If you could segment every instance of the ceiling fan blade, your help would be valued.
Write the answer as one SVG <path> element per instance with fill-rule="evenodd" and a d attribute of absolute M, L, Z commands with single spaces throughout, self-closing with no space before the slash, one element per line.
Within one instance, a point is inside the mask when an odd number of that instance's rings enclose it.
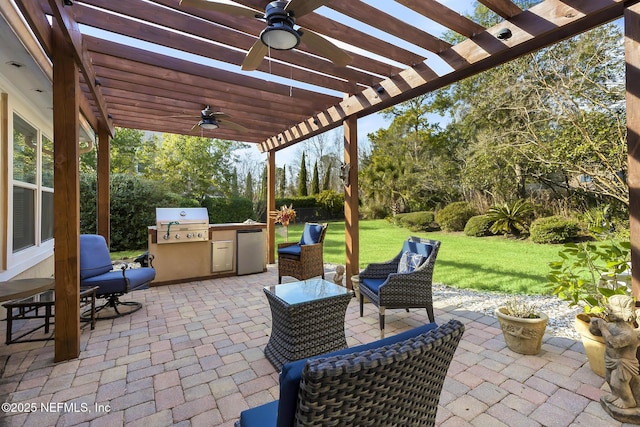
<path fill-rule="evenodd" d="M 214 1 L 200 0 L 180 0 L 180 6 L 190 7 L 235 15 L 238 16 L 243 16 L 253 18 L 257 16 L 263 16 L 262 12 L 248 7 Z"/>
<path fill-rule="evenodd" d="M 335 64 L 339 66 L 345 66 L 351 63 L 352 59 L 346 52 L 322 36 L 305 28 L 302 28 L 301 40 L 311 48 L 318 54 L 327 58 Z"/>
<path fill-rule="evenodd" d="M 250 49 L 247 54 L 242 64 L 241 69 L 247 71 L 252 71 L 257 69 L 268 51 L 268 47 L 262 43 L 261 39 L 258 38 L 254 44 Z"/>
<path fill-rule="evenodd" d="M 161 117 L 165 118 L 193 118 L 197 116 L 193 114 L 188 114 L 190 115 L 178 115 L 164 116 Z"/>
<path fill-rule="evenodd" d="M 221 128 L 222 127 L 224 127 L 232 129 L 237 131 L 244 132 L 248 132 L 247 128 L 241 125 L 231 121 L 227 120 L 222 120 L 224 121 L 220 121 Z"/>
<path fill-rule="evenodd" d="M 322 6 L 328 4 L 332 0 L 291 0 L 285 7 L 286 11 L 294 11 L 294 17 L 297 18 L 309 13 Z"/>
<path fill-rule="evenodd" d="M 226 114 L 227 113 L 220 112 L 213 112 L 209 115 L 215 117 L 216 119 L 221 118 L 228 118 L 231 117 Z"/>
<path fill-rule="evenodd" d="M 192 127 L 189 132 L 192 132 L 200 123 L 201 122 L 196 122 Z"/>

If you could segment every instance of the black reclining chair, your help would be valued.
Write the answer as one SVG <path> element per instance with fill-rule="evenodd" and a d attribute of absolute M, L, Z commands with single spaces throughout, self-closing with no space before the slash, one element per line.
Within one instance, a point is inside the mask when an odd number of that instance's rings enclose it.
<path fill-rule="evenodd" d="M 97 287 L 96 298 L 102 298 L 106 300 L 104 304 L 96 308 L 96 319 L 109 319 L 132 313 L 143 307 L 141 303 L 132 301 L 122 302 L 119 297 L 131 291 L 148 288 L 149 284 L 155 277 L 155 271 L 152 266 L 130 269 L 126 263 L 122 262 L 119 270 L 113 270 L 117 263 L 112 263 L 104 236 L 85 234 L 80 236 L 80 287 Z M 101 316 L 99 312 L 106 309 L 110 309 L 111 313 Z M 87 313 L 83 313 L 82 318 L 87 317 Z M 150 263 L 153 257 L 149 255 Z M 123 306 L 127 308 L 123 311 Z"/>

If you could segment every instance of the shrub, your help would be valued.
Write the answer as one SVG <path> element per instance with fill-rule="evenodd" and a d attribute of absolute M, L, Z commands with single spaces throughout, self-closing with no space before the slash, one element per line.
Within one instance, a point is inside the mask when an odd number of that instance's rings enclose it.
<path fill-rule="evenodd" d="M 434 213 L 430 211 L 422 211 L 418 212 L 414 212 L 396 215 L 395 223 L 396 223 L 405 227 L 412 231 L 434 231 L 439 228 L 435 220 Z"/>
<path fill-rule="evenodd" d="M 207 198 L 202 202 L 202 206 L 207 208 L 209 217 L 209 222 L 213 224 L 227 223 L 242 222 L 248 219 L 257 219 L 254 215 L 253 203 L 249 199 L 242 197 L 231 198 L 219 197 L 213 197 L 211 198 Z"/>
<path fill-rule="evenodd" d="M 472 217 L 478 214 L 478 210 L 467 202 L 455 202 L 446 206 L 436 214 L 435 218 L 437 222 L 444 231 L 463 231 L 468 220 Z"/>
<path fill-rule="evenodd" d="M 332 190 L 325 190 L 316 196 L 316 200 L 319 205 L 323 208 L 330 218 L 340 218 L 344 216 L 344 193 L 338 193 Z"/>
<path fill-rule="evenodd" d="M 114 251 L 142 249 L 148 246 L 148 227 L 155 224 L 155 207 L 199 207 L 197 201 L 167 192 L 161 184 L 130 175 L 116 175 L 111 176 L 110 185 L 110 249 Z M 95 234 L 97 232 L 96 223 L 97 216 L 96 209 L 96 176 L 91 174 L 82 174 L 80 180 L 81 196 L 80 229 L 81 233 Z"/>
<path fill-rule="evenodd" d="M 111 209 L 111 250 L 116 251 L 146 248 L 148 244 L 148 227 L 156 224 L 155 207 L 195 207 L 199 206 L 197 201 L 179 196 L 173 193 L 168 193 L 161 183 L 148 180 L 136 176 L 121 174 L 111 176 L 111 195 L 110 199 Z"/>
<path fill-rule="evenodd" d="M 533 207 L 525 200 L 516 200 L 516 201 L 493 207 L 487 211 L 487 215 L 493 222 L 491 228 L 491 232 L 498 234 L 509 234 L 518 235 L 522 232 L 528 230 L 528 222 L 533 211 Z"/>
<path fill-rule="evenodd" d="M 473 237 L 483 237 L 488 236 L 493 234 L 490 230 L 493 221 L 485 215 L 478 215 L 470 218 L 465 226 L 464 231 L 465 235 Z"/>
<path fill-rule="evenodd" d="M 530 229 L 530 237 L 533 242 L 538 243 L 563 243 L 571 240 L 577 236 L 579 231 L 579 223 L 575 220 L 559 216 L 551 216 L 549 217 L 539 218 L 532 223 Z"/>

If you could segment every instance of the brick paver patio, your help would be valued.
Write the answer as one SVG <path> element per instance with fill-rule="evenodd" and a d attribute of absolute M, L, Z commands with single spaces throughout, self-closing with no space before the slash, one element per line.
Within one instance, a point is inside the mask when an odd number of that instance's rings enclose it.
<path fill-rule="evenodd" d="M 0 412 L 0 426 L 196 426 L 232 426 L 242 410 L 268 402 L 278 397 L 278 374 L 262 353 L 270 331 L 270 310 L 261 286 L 277 283 L 275 266 L 269 266 L 268 273 L 155 287 L 126 296 L 144 304 L 140 311 L 118 319 L 99 321 L 94 331 L 82 331 L 82 352 L 77 360 L 54 364 L 52 341 L 0 346 L 0 362 L 5 366 L 0 381 L 0 402 L 14 404 Z M 467 328 L 451 366 L 441 397 L 437 424 L 444 427 L 459 426 L 622 426 L 603 411 L 598 400 L 608 388 L 603 379 L 593 374 L 586 363 L 581 344 L 570 339 L 546 336 L 540 355 L 523 356 L 506 349 L 497 321 L 492 317 L 439 303 L 437 293 L 434 297 L 436 321 L 442 323 L 453 317 L 465 323 Z M 354 298 L 346 312 L 346 333 L 349 346 L 376 340 L 379 334 L 377 312 L 371 304 L 366 304 L 365 317 L 359 318 L 358 302 Z M 427 322 L 426 310 L 392 310 L 387 312 L 387 336 Z M 0 329 L 4 332 L 5 322 L 0 322 Z"/>

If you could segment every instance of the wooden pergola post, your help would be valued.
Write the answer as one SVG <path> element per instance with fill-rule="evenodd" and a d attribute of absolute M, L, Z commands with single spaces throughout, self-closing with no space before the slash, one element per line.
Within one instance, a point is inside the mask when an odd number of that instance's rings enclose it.
<path fill-rule="evenodd" d="M 344 205 L 345 225 L 346 261 L 345 268 L 346 284 L 349 289 L 352 289 L 351 276 L 359 273 L 359 224 L 358 185 L 358 173 L 357 116 L 353 115 L 344 120 L 344 163 L 349 167 L 344 189 L 345 201 Z"/>
<path fill-rule="evenodd" d="M 98 130 L 97 170 L 97 232 L 104 237 L 109 248 L 110 246 L 110 138 L 109 129 L 100 124 Z"/>
<path fill-rule="evenodd" d="M 79 109 L 80 92 L 78 68 L 70 44 L 66 42 L 61 28 L 57 21 L 53 20 L 52 29 L 53 47 L 53 117 L 54 139 L 54 229 L 55 249 L 54 254 L 55 270 L 55 353 L 54 358 L 56 362 L 78 358 L 80 351 L 79 244 L 80 205 L 79 200 Z"/>
<path fill-rule="evenodd" d="M 267 262 L 272 265 L 275 261 L 275 223 L 274 218 L 271 217 L 270 212 L 275 211 L 275 197 L 276 175 L 275 151 L 267 151 L 267 205 L 266 209 L 267 235 Z"/>
<path fill-rule="evenodd" d="M 629 203 L 631 248 L 632 276 L 632 292 L 636 298 L 640 297 L 640 155 L 640 3 L 626 7 L 624 12 L 626 75 L 626 104 L 627 126 L 628 168 Z"/>

